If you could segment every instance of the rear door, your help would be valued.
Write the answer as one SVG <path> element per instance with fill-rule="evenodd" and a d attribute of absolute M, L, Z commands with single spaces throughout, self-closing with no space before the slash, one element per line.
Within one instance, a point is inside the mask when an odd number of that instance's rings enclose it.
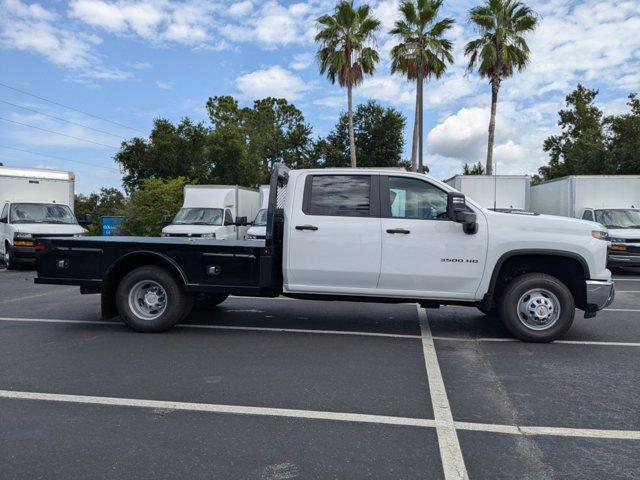
<path fill-rule="evenodd" d="M 405 296 L 413 298 L 434 298 L 469 299 L 474 297 L 483 273 L 485 263 L 487 244 L 486 220 L 481 212 L 476 212 L 479 225 L 477 234 L 468 235 L 464 233 L 461 225 L 446 218 L 447 192 L 435 184 L 422 179 L 406 176 L 389 176 L 383 175 L 380 182 L 381 196 L 382 249 L 381 270 L 378 288 L 382 296 Z"/>
<path fill-rule="evenodd" d="M 337 174 L 310 173 L 296 183 L 295 201 L 288 229 L 287 262 L 285 270 L 285 287 L 291 291 L 347 294 L 366 293 L 375 293 L 380 269 L 381 253 L 381 237 L 379 211 L 379 195 L 378 174 L 364 173 Z"/>

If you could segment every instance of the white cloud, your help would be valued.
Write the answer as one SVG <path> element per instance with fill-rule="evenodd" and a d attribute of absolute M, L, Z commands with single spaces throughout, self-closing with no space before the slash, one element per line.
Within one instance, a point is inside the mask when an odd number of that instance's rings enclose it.
<path fill-rule="evenodd" d="M 255 42 L 260 48 L 270 49 L 298 43 L 311 43 L 315 34 L 315 21 L 321 11 L 315 3 L 295 3 L 288 6 L 284 6 L 275 0 L 265 2 L 251 15 L 247 15 L 237 24 L 227 23 L 218 27 L 218 31 L 229 40 L 236 42 Z"/>
<path fill-rule="evenodd" d="M 415 104 L 415 88 L 414 84 L 404 80 L 401 77 L 381 74 L 380 73 L 373 76 L 366 77 L 362 84 L 354 89 L 354 95 L 359 98 L 366 99 L 370 98 L 390 103 L 396 105 L 402 105 L 406 106 Z"/>
<path fill-rule="evenodd" d="M 165 90 L 169 90 L 173 88 L 173 84 L 172 82 L 168 82 L 156 81 L 156 86 L 161 89 Z"/>
<path fill-rule="evenodd" d="M 290 101 L 298 100 L 305 92 L 309 91 L 312 87 L 300 77 L 285 69 L 279 66 L 272 66 L 267 68 L 258 70 L 241 75 L 236 78 L 235 84 L 240 93 L 241 97 L 247 99 L 257 99 L 272 96 L 272 97 L 285 98 Z"/>
<path fill-rule="evenodd" d="M 231 16 L 240 17 L 247 15 L 251 10 L 254 6 L 250 0 L 244 0 L 246 1 L 233 2 L 231 6 L 226 10 L 226 13 Z"/>
<path fill-rule="evenodd" d="M 496 133 L 494 149 L 494 160 L 497 164 L 497 172 L 501 174 L 536 173 L 538 167 L 548 159 L 542 149 L 543 140 L 554 131 L 545 124 L 549 119 L 543 115 L 538 115 L 536 106 L 525 109 L 519 109 L 516 104 L 505 102 L 499 105 L 496 121 Z M 489 115 L 489 107 L 484 108 L 474 107 L 468 108 L 464 107 L 437 124 L 427 135 L 427 149 L 429 154 L 436 156 L 428 161 L 438 169 L 443 176 L 459 173 L 459 167 L 453 170 L 445 168 L 454 165 L 461 166 L 464 162 L 474 163 L 479 161 L 484 164 L 486 156 Z M 537 122 L 535 118 L 542 118 L 542 122 Z M 542 109 L 549 108 L 544 104 Z"/>
<path fill-rule="evenodd" d="M 302 53 L 294 55 L 293 60 L 289 65 L 291 69 L 298 70 L 303 70 L 309 67 L 313 63 L 314 59 L 314 55 L 311 53 Z"/>
<path fill-rule="evenodd" d="M 155 43 L 164 42 L 174 42 L 193 46 L 209 42 L 213 39 L 210 32 L 214 22 L 212 15 L 216 7 L 213 3 L 196 0 L 181 2 L 166 0 L 157 1 L 145 0 L 72 0 L 69 5 L 69 16 L 78 19 L 87 24 L 114 34 L 125 34 L 136 35 L 144 39 Z"/>

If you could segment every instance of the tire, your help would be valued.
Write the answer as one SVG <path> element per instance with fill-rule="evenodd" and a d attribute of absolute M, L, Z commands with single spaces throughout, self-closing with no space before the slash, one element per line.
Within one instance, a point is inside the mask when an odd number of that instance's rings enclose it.
<path fill-rule="evenodd" d="M 131 328 L 140 332 L 163 332 L 182 320 L 189 314 L 193 305 L 193 297 L 184 292 L 181 285 L 170 272 L 159 266 L 143 266 L 132 271 L 124 277 L 117 288 L 116 297 L 116 306 L 122 320 Z"/>
<path fill-rule="evenodd" d="M 224 302 L 228 298 L 229 294 L 217 293 L 213 293 L 211 294 L 205 294 L 200 297 L 196 296 L 194 306 L 195 310 L 201 310 L 205 311 L 212 310 L 216 309 L 218 305 Z"/>
<path fill-rule="evenodd" d="M 16 270 L 19 266 L 13 261 L 11 253 L 11 246 L 7 243 L 5 246 L 5 252 L 4 259 L 5 265 L 7 270 Z"/>
<path fill-rule="evenodd" d="M 575 314 L 575 304 L 572 294 L 564 283 L 552 276 L 540 273 L 529 273 L 516 278 L 507 285 L 499 302 L 500 316 L 503 323 L 513 336 L 521 340 L 529 342 L 549 342 L 561 338 L 569 329 L 573 322 Z"/>

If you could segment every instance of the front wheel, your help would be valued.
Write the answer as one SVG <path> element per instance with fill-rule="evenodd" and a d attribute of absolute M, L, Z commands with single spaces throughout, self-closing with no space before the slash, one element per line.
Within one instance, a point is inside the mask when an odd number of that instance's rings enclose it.
<path fill-rule="evenodd" d="M 17 265 L 14 261 L 13 259 L 13 255 L 11 253 L 11 248 L 8 242 L 5 246 L 4 262 L 7 270 L 13 270 L 17 269 Z"/>
<path fill-rule="evenodd" d="M 124 277 L 118 287 L 116 295 L 116 305 L 119 313 L 124 322 L 136 331 L 145 332 L 161 332 L 170 328 L 188 315 L 193 305 L 193 300 L 191 296 L 184 292 L 180 284 L 166 269 L 156 266 L 146 266 L 135 269 Z"/>
<path fill-rule="evenodd" d="M 529 273 L 516 278 L 507 285 L 499 302 L 500 314 L 502 321 L 513 336 L 521 340 L 531 342 L 550 342 L 563 336 L 569 329 L 573 323 L 575 312 L 575 304 L 572 294 L 564 283 L 552 276 L 540 273 Z"/>

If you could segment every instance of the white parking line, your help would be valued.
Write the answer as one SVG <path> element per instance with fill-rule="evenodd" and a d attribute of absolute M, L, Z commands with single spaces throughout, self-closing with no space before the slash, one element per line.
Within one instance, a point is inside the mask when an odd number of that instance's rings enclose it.
<path fill-rule="evenodd" d="M 177 324 L 174 328 L 181 328 L 240 331 L 249 331 L 281 333 L 318 334 L 377 337 L 413 339 L 420 339 L 420 335 L 395 334 L 372 332 L 345 331 L 335 330 L 293 329 L 289 328 L 267 327 L 231 326 L 223 325 L 178 324 Z M 0 321 L 11 322 L 42 323 L 81 324 L 108 325 L 115 325 L 124 326 L 124 322 L 102 321 L 93 321 L 62 319 L 17 318 L 13 317 L 0 317 Z"/>
<path fill-rule="evenodd" d="M 616 290 L 616 293 L 640 293 L 640 290 Z"/>
<path fill-rule="evenodd" d="M 615 430 L 593 429 L 557 427 L 533 426 L 516 426 L 496 424 L 487 424 L 467 422 L 455 422 L 456 429 L 463 430 L 498 433 L 521 435 L 532 435 L 549 436 L 572 437 L 608 439 L 640 440 L 640 431 L 626 430 Z"/>
<path fill-rule="evenodd" d="M 33 400 L 101 405 L 135 407 L 171 410 L 178 410 L 230 414 L 282 417 L 322 420 L 328 420 L 363 423 L 383 424 L 424 427 L 435 427 L 435 421 L 430 419 L 334 412 L 262 407 L 238 406 L 231 405 L 165 401 L 78 395 L 73 395 L 0 390 L 0 398 L 28 400 Z"/>
<path fill-rule="evenodd" d="M 4 390 L 0 390 L 0 399 L 55 402 L 120 407 L 128 407 L 188 411 L 222 414 L 247 415 L 332 421 L 430 428 L 437 428 L 437 421 L 430 419 L 338 412 L 331 412 L 293 409 L 228 405 L 125 398 L 47 393 Z M 459 430 L 518 435 L 534 435 L 634 440 L 640 440 L 640 430 L 618 430 L 539 426 L 525 426 L 463 422 L 455 421 L 453 426 Z"/>
<path fill-rule="evenodd" d="M 418 306 L 417 310 L 421 328 L 422 344 L 431 400 L 433 408 L 439 447 L 441 459 L 443 466 L 445 480 L 458 479 L 469 479 L 456 431 L 451 410 L 437 357 L 436 350 L 425 310 Z"/>
<path fill-rule="evenodd" d="M 603 312 L 633 312 L 640 313 L 640 309 L 624 309 L 612 308 L 608 308 L 602 311 Z"/>
<path fill-rule="evenodd" d="M 66 288 L 64 289 L 58 289 L 53 291 L 49 291 L 44 293 L 30 295 L 21 297 L 13 298 L 6 300 L 0 301 L 0 305 L 27 300 L 38 298 L 54 294 L 58 294 L 73 291 L 77 288 Z"/>
<path fill-rule="evenodd" d="M 621 278 L 615 277 L 613 277 L 614 282 L 625 281 L 640 281 L 640 278 L 631 277 L 629 278 L 619 277 Z"/>
<path fill-rule="evenodd" d="M 274 333 L 286 333 L 309 334 L 354 336 L 375 337 L 418 340 L 422 337 L 419 335 L 350 331 L 282 328 L 274 327 L 248 327 L 242 326 L 220 325 L 178 324 L 173 328 L 239 331 L 250 331 Z M 124 326 L 124 322 L 61 319 L 20 318 L 9 317 L 0 317 L 0 322 L 37 323 L 70 324 L 104 325 L 111 326 Z M 562 344 L 625 347 L 640 347 L 640 342 L 625 342 L 578 340 L 556 340 L 551 344 Z M 515 338 L 493 337 L 476 337 L 440 336 L 432 336 L 433 340 L 446 341 L 473 342 L 521 342 Z"/>

